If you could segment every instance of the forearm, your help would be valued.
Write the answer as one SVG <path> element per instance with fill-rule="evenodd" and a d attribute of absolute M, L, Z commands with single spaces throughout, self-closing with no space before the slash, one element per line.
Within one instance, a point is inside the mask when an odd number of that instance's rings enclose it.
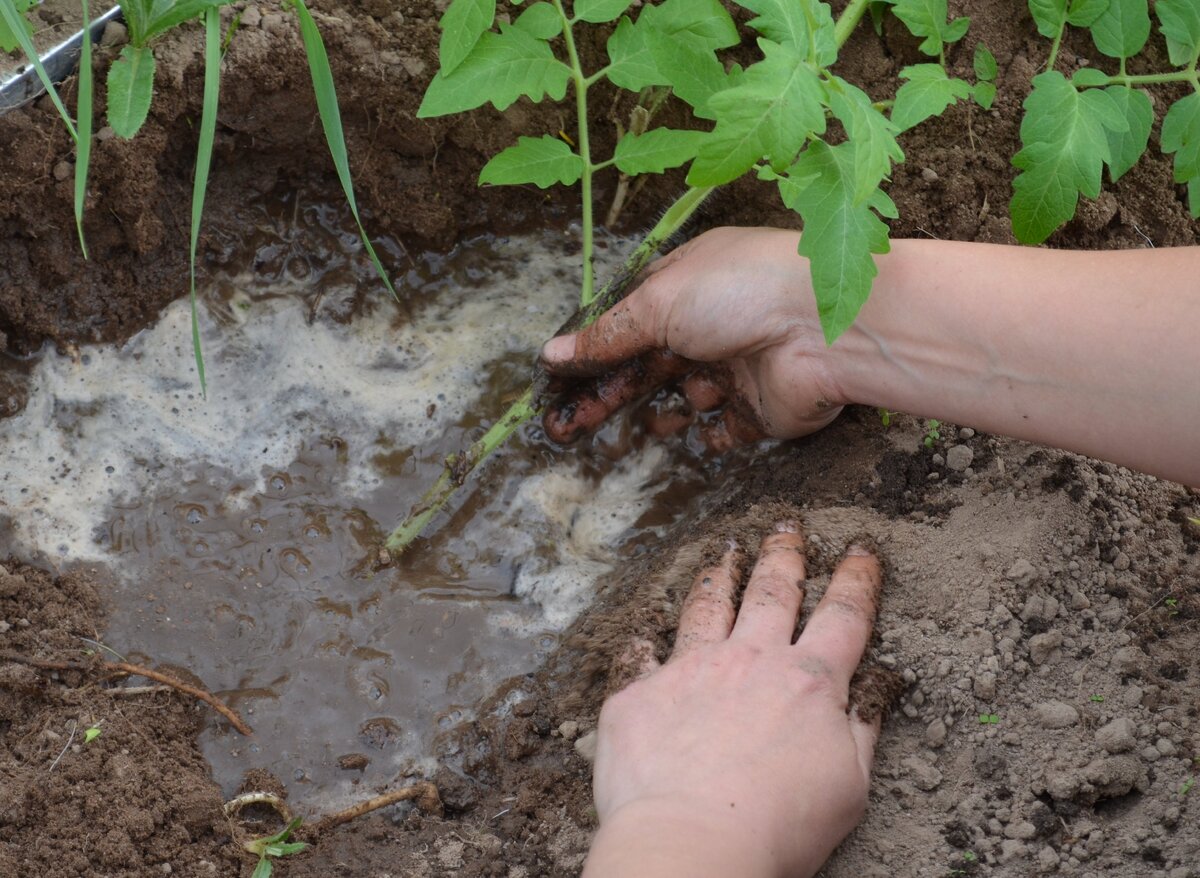
<path fill-rule="evenodd" d="M 828 363 L 833 382 L 845 400 L 936 417 L 1101 458 L 1187 484 L 1200 485 L 1200 247 L 1153 251 L 1073 252 L 936 241 L 893 241 L 893 253 L 879 258 L 880 277 L 855 326 L 829 350 Z"/>

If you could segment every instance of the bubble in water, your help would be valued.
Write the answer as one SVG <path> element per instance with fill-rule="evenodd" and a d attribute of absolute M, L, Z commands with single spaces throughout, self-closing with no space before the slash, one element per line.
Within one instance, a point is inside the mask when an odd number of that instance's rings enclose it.
<path fill-rule="evenodd" d="M 188 509 L 185 517 L 188 524 L 195 525 L 199 524 L 204 518 L 204 514 L 201 507 L 193 506 Z"/>

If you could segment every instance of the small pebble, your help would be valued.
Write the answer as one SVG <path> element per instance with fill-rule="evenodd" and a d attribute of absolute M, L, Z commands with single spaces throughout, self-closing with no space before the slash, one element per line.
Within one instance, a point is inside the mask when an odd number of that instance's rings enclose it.
<path fill-rule="evenodd" d="M 972 465 L 974 453 L 970 447 L 959 444 L 951 447 L 946 453 L 946 466 L 950 469 L 955 471 L 962 472 Z"/>

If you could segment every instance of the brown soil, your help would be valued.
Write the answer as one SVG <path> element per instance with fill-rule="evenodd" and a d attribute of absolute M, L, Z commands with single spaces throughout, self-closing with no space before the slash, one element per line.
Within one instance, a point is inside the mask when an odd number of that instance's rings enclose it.
<path fill-rule="evenodd" d="M 1200 677 L 1200 542 L 1187 517 L 1200 514 L 1196 493 L 1096 462 L 942 425 L 943 440 L 925 450 L 919 424 L 905 418 L 886 431 L 872 412 L 852 412 L 821 435 L 768 453 L 749 479 L 715 489 L 706 519 L 689 522 L 614 578 L 546 669 L 511 683 L 439 744 L 437 782 L 448 810 L 444 820 L 401 807 L 330 833 L 279 875 L 576 875 L 594 827 L 588 766 L 574 744 L 591 729 L 630 636 L 645 636 L 665 653 L 681 595 L 707 545 L 731 532 L 753 534 L 785 503 L 798 508 L 809 527 L 815 602 L 834 559 L 855 534 L 873 533 L 891 568 L 872 662 L 899 674 L 907 687 L 882 736 L 869 816 L 824 871 L 829 876 L 993 874 L 1191 876 L 1200 857 L 1193 795 L 1184 792 L 1200 747 L 1194 684 Z M 0 679 L 0 875 L 248 875 L 253 863 L 238 852 L 193 737 L 209 713 L 176 694 L 116 698 L 95 682 L 3 663 Z M 132 144 L 101 134 L 95 150 L 87 227 L 93 262 L 83 263 L 72 232 L 68 139 L 45 102 L 0 118 L 0 350 L 128 337 L 184 290 L 187 214 L 200 71 L 196 33 L 187 31 L 159 43 L 158 97 L 146 129 Z M 385 261 L 402 271 L 403 251 L 446 246 L 472 230 L 566 221 L 570 200 L 519 190 L 478 191 L 473 180 L 485 157 L 521 134 L 558 129 L 559 116 L 526 105 L 425 124 L 412 115 L 436 61 L 436 3 L 323 0 L 315 4 L 339 83 L 350 151 L 370 229 L 398 243 Z M 891 191 L 902 212 L 894 234 L 1011 242 L 1006 216 L 1021 103 L 1046 50 L 1021 2 L 950 3 L 972 17 L 972 31 L 948 62 L 967 75 L 976 39 L 984 40 L 1000 61 L 999 99 L 990 114 L 964 104 L 910 134 Z M 294 26 L 265 7 L 247 15 L 227 57 L 203 255 L 209 266 L 233 258 L 251 195 L 282 187 L 327 193 L 329 170 Z M 0 648 L 43 657 L 75 656 L 102 624 L 103 583 L 79 574 L 55 579 L 12 560 L 0 568 Z M 1054 246 L 1101 248 L 1196 244 L 1200 225 L 1189 220 L 1166 161 L 1153 146 L 1140 164 L 1051 240 Z M 864 26 L 844 52 L 843 74 L 885 99 L 899 67 L 917 60 L 914 41 L 890 24 L 880 40 Z M 746 181 L 729 187 L 699 223 L 794 224 L 768 191 Z M 680 185 L 670 177 L 650 184 L 625 222 L 638 225 Z M 949 471 L 942 454 L 958 443 L 974 451 L 970 470 Z M 1062 53 L 1063 70 L 1090 56 L 1090 44 L 1076 39 Z M 81 732 L 101 717 L 102 734 L 84 745 Z"/>

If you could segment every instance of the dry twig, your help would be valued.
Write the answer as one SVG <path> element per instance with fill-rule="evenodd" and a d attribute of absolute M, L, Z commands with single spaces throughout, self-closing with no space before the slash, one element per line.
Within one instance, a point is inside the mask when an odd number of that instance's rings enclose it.
<path fill-rule="evenodd" d="M 442 803 L 436 786 L 429 782 L 419 782 L 412 785 L 380 795 L 341 811 L 324 817 L 315 824 L 315 830 L 319 832 L 343 824 L 379 809 L 404 801 L 415 799 L 417 805 L 421 810 L 440 817 L 444 813 Z"/>
<path fill-rule="evenodd" d="M 209 692 L 182 682 L 166 674 L 126 662 L 99 661 L 92 663 L 40 660 L 0 650 L 0 660 L 15 662 L 43 670 L 73 671 L 88 672 L 96 669 L 143 677 L 165 685 L 191 696 L 207 704 L 227 719 L 240 734 L 247 736 L 253 735 L 253 730 L 241 719 L 238 714 Z"/>

